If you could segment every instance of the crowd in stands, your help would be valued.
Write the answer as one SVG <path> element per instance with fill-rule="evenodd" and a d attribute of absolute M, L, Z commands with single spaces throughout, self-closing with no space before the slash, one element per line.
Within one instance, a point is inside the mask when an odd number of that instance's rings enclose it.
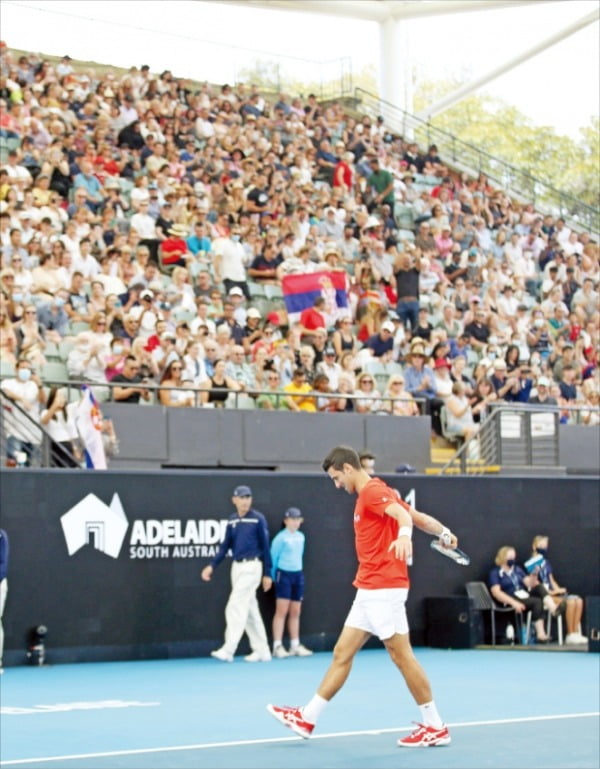
<path fill-rule="evenodd" d="M 170 407 L 223 407 L 234 396 L 256 408 L 411 415 L 431 413 L 433 430 L 440 434 L 442 407 L 455 433 L 472 435 L 494 400 L 562 406 L 561 419 L 598 425 L 599 249 L 590 233 L 570 229 L 564 219 L 542 214 L 493 187 L 483 175 L 472 178 L 449 167 L 434 146 L 424 148 L 390 130 L 383 120 L 348 113 L 339 102 L 320 104 L 314 96 L 266 98 L 255 85 L 197 85 L 166 71 L 157 76 L 146 66 L 132 67 L 124 74 L 76 70 L 67 55 L 56 66 L 36 55 L 15 56 L 3 42 L 0 49 L 0 138 L 4 153 L 0 167 L 0 360 L 4 377 L 24 358 L 49 386 L 48 365 L 57 355 L 70 379 L 94 383 L 97 396 L 124 402 L 157 402 Z M 343 272 L 349 303 L 332 319 L 319 299 L 294 322 L 289 322 L 280 290 L 284 276 L 321 272 Z M 583 406 L 575 417 L 569 406 Z"/>

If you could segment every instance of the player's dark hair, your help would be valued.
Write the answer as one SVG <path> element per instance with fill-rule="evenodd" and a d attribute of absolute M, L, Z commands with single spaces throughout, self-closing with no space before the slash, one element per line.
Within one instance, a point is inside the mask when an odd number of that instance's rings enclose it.
<path fill-rule="evenodd" d="M 330 451 L 323 461 L 322 468 L 326 473 L 332 467 L 336 470 L 342 470 L 345 463 L 356 469 L 360 469 L 361 467 L 359 456 L 353 448 L 346 446 L 337 446 Z"/>

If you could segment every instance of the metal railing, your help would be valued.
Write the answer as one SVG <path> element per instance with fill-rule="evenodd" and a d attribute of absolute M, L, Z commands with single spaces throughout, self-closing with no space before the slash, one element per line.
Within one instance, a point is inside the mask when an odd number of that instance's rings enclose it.
<path fill-rule="evenodd" d="M 150 399 L 146 401 L 140 398 L 140 404 L 151 405 L 161 405 L 158 395 L 162 390 L 194 395 L 193 407 L 207 407 L 202 402 L 202 393 L 209 392 L 211 388 L 205 388 L 195 385 L 184 385 L 179 387 L 149 383 L 133 383 L 129 385 L 123 382 L 112 382 L 100 383 L 77 379 L 60 380 L 56 379 L 44 379 L 44 387 L 57 386 L 66 390 L 68 402 L 78 399 L 82 385 L 88 385 L 99 404 L 125 402 L 115 400 L 113 394 L 114 388 L 127 388 L 131 386 L 150 392 Z M 426 399 L 419 397 L 408 399 L 383 395 L 375 395 L 333 392 L 311 391 L 304 393 L 291 393 L 282 389 L 275 390 L 252 387 L 237 391 L 229 389 L 225 408 L 255 408 L 248 405 L 248 398 L 254 401 L 262 395 L 275 395 L 277 399 L 295 398 L 339 400 L 343 398 L 355 400 L 391 403 L 415 401 L 421 412 Z"/>
<path fill-rule="evenodd" d="M 79 467 L 80 463 L 64 445 L 54 442 L 44 427 L 5 394 L 0 392 L 0 455 L 8 466 L 27 467 Z"/>
<path fill-rule="evenodd" d="M 564 217 L 569 226 L 579 231 L 584 230 L 598 238 L 600 234 L 600 211 L 570 194 L 552 187 L 549 183 L 535 177 L 531 173 L 466 142 L 451 134 L 358 87 L 354 91 L 356 100 L 360 103 L 360 109 L 374 118 L 382 114 L 385 124 L 394 132 L 414 140 L 422 147 L 435 144 L 446 165 L 456 169 L 469 171 L 474 175 L 484 173 L 489 180 L 516 200 L 532 203 L 541 213 Z"/>
<path fill-rule="evenodd" d="M 35 467 L 82 467 L 81 462 L 62 445 L 54 442 L 44 427 L 0 390 L 0 455 L 2 463 L 12 466 Z M 410 402 L 405 398 L 397 398 L 380 395 L 329 393 L 315 391 L 299 394 L 278 390 L 254 388 L 246 390 L 229 391 L 224 408 L 237 410 L 260 409 L 255 402 L 263 394 L 275 395 L 276 411 L 280 403 L 288 398 L 312 399 L 316 403 L 317 397 L 333 401 L 343 399 L 379 402 L 385 406 L 372 413 L 391 416 L 391 405 L 397 402 Z M 79 399 L 82 385 L 87 385 L 94 394 L 101 408 L 104 403 L 119 403 L 113 399 L 114 387 L 128 387 L 123 383 L 96 383 L 80 380 L 44 380 L 44 387 L 57 386 L 66 390 L 68 402 L 73 402 Z M 175 391 L 195 396 L 191 408 L 206 408 L 214 405 L 202 403 L 202 393 L 208 391 L 194 386 L 175 387 L 156 384 L 144 384 L 140 386 L 151 394 L 149 401 L 140 400 L 140 409 L 145 405 L 161 405 L 157 395 L 161 391 Z M 421 411 L 424 405 L 424 398 L 414 398 Z M 15 452 L 14 438 L 20 442 Z"/>
<path fill-rule="evenodd" d="M 481 474 L 511 467 L 557 467 L 559 463 L 559 425 L 564 419 L 569 424 L 582 424 L 582 411 L 600 415 L 600 408 L 585 406 L 541 406 L 526 404 L 499 403 L 490 405 L 490 412 L 481 424 L 477 434 L 462 443 L 455 455 L 441 468 L 440 474 Z"/>

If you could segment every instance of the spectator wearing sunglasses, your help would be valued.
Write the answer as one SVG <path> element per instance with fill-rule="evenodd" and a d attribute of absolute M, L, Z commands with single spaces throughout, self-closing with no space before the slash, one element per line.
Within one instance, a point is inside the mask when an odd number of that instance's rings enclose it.
<path fill-rule="evenodd" d="M 175 407 L 192 407 L 195 403 L 195 396 L 193 392 L 189 390 L 180 389 L 183 385 L 182 372 L 183 374 L 183 364 L 181 360 L 177 358 L 169 363 L 160 380 L 161 388 L 166 388 L 159 390 L 158 397 L 160 405 Z"/>
<path fill-rule="evenodd" d="M 127 355 L 124 363 L 123 370 L 114 376 L 111 380 L 113 384 L 120 385 L 113 388 L 113 399 L 118 402 L 125 403 L 139 403 L 141 397 L 145 402 L 150 400 L 150 392 L 142 386 L 143 380 L 140 374 L 140 364 L 134 355 Z"/>

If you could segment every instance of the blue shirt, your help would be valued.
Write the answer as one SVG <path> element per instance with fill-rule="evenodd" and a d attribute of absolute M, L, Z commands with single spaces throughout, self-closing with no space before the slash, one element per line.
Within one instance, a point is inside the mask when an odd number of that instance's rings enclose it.
<path fill-rule="evenodd" d="M 103 199 L 101 191 L 101 186 L 99 181 L 95 176 L 91 174 L 88 176 L 82 173 L 78 173 L 74 179 L 74 188 L 84 187 L 93 200 L 100 203 Z"/>
<path fill-rule="evenodd" d="M 428 366 L 424 366 L 421 372 L 412 366 L 408 366 L 404 372 L 406 390 L 416 397 L 434 398 L 436 394 L 435 385 L 435 381 L 432 369 Z M 429 387 L 424 390 L 418 390 L 425 375 L 429 376 Z"/>
<path fill-rule="evenodd" d="M 364 345 L 364 347 L 372 350 L 375 357 L 381 357 L 387 352 L 393 350 L 394 342 L 394 338 L 391 334 L 387 340 L 383 340 L 379 333 L 370 336 Z"/>
<path fill-rule="evenodd" d="M 278 569 L 294 572 L 302 571 L 303 567 L 303 555 L 305 543 L 305 534 L 299 530 L 291 531 L 286 527 L 279 532 L 273 539 L 270 550 L 272 561 L 272 575 L 274 579 Z"/>
<path fill-rule="evenodd" d="M 516 394 L 509 391 L 505 394 L 504 399 L 509 402 L 519 402 L 526 403 L 528 402 L 533 385 L 533 380 L 528 378 L 525 379 L 519 378 L 520 388 Z"/>
<path fill-rule="evenodd" d="M 210 564 L 215 569 L 230 550 L 235 561 L 257 558 L 263 561 L 263 573 L 268 576 L 271 572 L 272 566 L 269 544 L 269 534 L 266 520 L 263 514 L 251 508 L 243 517 L 235 513 L 228 518 L 224 539 L 217 553 Z"/>
<path fill-rule="evenodd" d="M 517 590 L 528 590 L 523 580 L 526 575 L 522 568 L 516 565 L 509 571 L 505 572 L 501 567 L 496 567 L 491 570 L 489 576 L 489 586 L 499 585 L 502 591 L 512 597 Z"/>
<path fill-rule="evenodd" d="M 200 251 L 210 252 L 211 248 L 211 242 L 208 237 L 198 238 L 195 234 L 187 239 L 187 244 L 189 251 L 195 255 Z"/>

